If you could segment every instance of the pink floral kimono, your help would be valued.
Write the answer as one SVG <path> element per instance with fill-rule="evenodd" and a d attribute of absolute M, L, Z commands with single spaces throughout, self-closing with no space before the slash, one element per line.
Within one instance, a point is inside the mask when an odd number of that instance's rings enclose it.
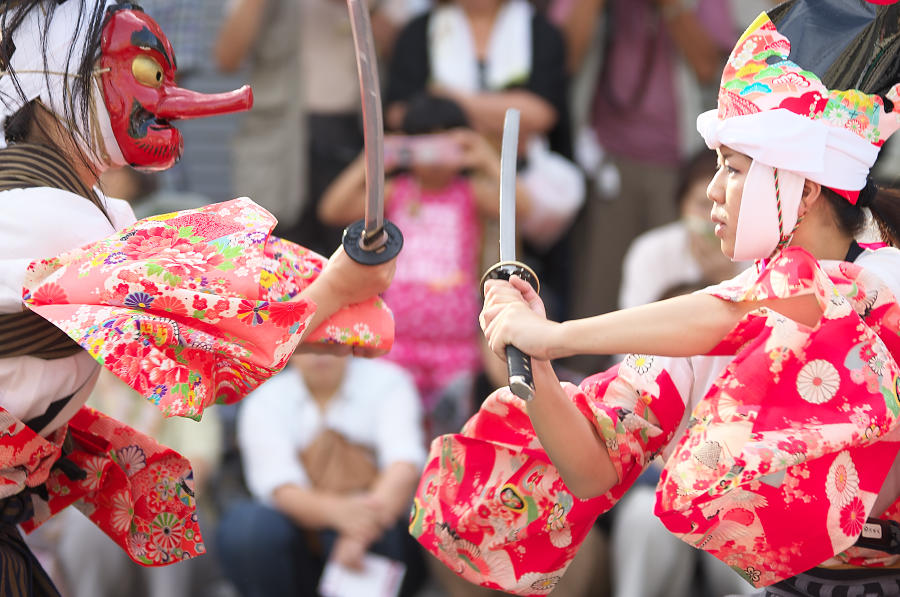
<path fill-rule="evenodd" d="M 106 367 L 167 414 L 200 419 L 204 408 L 216 402 L 235 402 L 284 367 L 315 310 L 315 304 L 293 298 L 319 275 L 327 260 L 297 245 L 268 235 L 275 224 L 273 216 L 246 198 L 148 218 L 108 238 L 51 259 L 32 263 L 25 279 L 24 304 L 63 330 Z M 30 529 L 73 502 L 129 553 L 132 559 L 146 565 L 164 564 L 204 553 L 196 519 L 190 465 L 183 457 L 109 417 L 85 407 L 64 427 L 45 440 L 0 408 L 0 448 L 6 456 L 0 464 L 0 499 L 46 483 L 47 494 L 31 493 L 36 516 L 23 526 Z M 393 338 L 393 315 L 379 298 L 338 311 L 305 341 L 389 349 Z M 66 468 L 52 466 L 63 456 L 88 474 L 85 478 L 66 475 Z"/>
<path fill-rule="evenodd" d="M 724 561 L 756 587 L 766 586 L 826 562 L 878 567 L 896 562 L 898 557 L 853 546 L 900 447 L 897 361 L 900 350 L 900 304 L 880 280 L 853 263 L 833 262 L 823 266 L 802 249 L 788 248 L 760 274 L 753 268 L 733 280 L 704 291 L 732 302 L 814 294 L 824 312 L 821 321 L 811 329 L 766 308 L 749 313 L 710 355 L 735 355 L 690 415 L 683 433 L 676 435 L 686 404 L 658 356 L 632 355 L 618 367 L 584 380 L 579 388 L 566 383 L 566 391 L 604 439 L 621 482 L 606 495 L 583 501 L 572 496 L 539 444 L 521 401 L 505 389 L 495 392 L 459 434 L 436 438 L 417 492 L 410 530 L 427 549 L 464 578 L 482 585 L 524 595 L 548 593 L 557 583 L 598 514 L 613 506 L 653 458 L 665 448 L 671 451 L 657 489 L 656 514 L 673 534 Z M 895 504 L 882 516 L 900 520 L 900 506 Z"/>

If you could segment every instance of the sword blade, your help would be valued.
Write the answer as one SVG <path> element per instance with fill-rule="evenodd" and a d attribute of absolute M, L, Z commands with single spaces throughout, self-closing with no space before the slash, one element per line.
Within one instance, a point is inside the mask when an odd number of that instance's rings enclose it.
<path fill-rule="evenodd" d="M 520 112 L 513 108 L 508 108 L 505 115 L 501 151 L 500 198 L 500 262 L 516 261 L 516 170 Z"/>
<path fill-rule="evenodd" d="M 377 59 L 368 8 L 365 0 L 347 0 L 356 55 L 361 95 L 364 136 L 366 172 L 366 204 L 362 242 L 368 249 L 375 250 L 385 243 L 387 239 L 384 233 L 384 200 L 383 119 Z"/>

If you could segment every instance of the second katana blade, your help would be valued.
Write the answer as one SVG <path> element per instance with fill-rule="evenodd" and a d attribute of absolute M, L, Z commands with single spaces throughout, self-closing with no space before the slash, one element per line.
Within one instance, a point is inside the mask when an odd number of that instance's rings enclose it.
<path fill-rule="evenodd" d="M 482 280 L 482 285 L 488 279 L 508 279 L 514 275 L 528 281 L 537 291 L 539 287 L 537 277 L 531 269 L 516 260 L 516 166 L 518 151 L 519 123 L 519 111 L 511 108 L 506 111 L 501 152 L 500 197 L 500 261 L 487 271 Z M 514 346 L 508 344 L 505 348 L 508 370 L 509 389 L 516 395 L 524 400 L 532 400 L 534 392 L 530 357 Z"/>

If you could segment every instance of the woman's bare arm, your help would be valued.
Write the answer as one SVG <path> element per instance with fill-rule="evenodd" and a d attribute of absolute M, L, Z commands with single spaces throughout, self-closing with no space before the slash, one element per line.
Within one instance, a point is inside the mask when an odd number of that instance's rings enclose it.
<path fill-rule="evenodd" d="M 533 311 L 525 301 L 539 300 L 526 282 L 513 278 L 513 285 L 499 281 L 488 281 L 485 307 L 482 313 L 482 324 L 491 349 L 501 355 L 509 343 L 538 359 L 554 359 L 580 354 L 613 354 L 638 353 L 665 356 L 691 356 L 705 354 L 714 348 L 747 313 L 760 308 L 770 308 L 805 325 L 815 325 L 822 313 L 814 296 L 807 295 L 785 299 L 732 302 L 702 293 L 692 294 L 587 318 L 558 323 L 550 321 Z"/>
<path fill-rule="evenodd" d="M 618 482 L 618 476 L 611 460 L 605 444 L 590 421 L 580 412 L 561 386 L 549 361 L 533 360 L 534 398 L 526 404 L 529 417 L 541 443 L 569 490 L 578 498 L 584 499 L 604 494 Z"/>
<path fill-rule="evenodd" d="M 534 134 L 547 134 L 556 123 L 558 118 L 558 112 L 549 101 L 530 91 L 519 89 L 493 92 L 465 93 L 455 91 L 442 87 L 431 89 L 436 94 L 446 96 L 455 101 L 462 107 L 469 119 L 471 127 L 490 138 L 501 139 L 505 114 L 508 108 L 514 108 L 520 111 L 520 127 L 522 139 Z"/>

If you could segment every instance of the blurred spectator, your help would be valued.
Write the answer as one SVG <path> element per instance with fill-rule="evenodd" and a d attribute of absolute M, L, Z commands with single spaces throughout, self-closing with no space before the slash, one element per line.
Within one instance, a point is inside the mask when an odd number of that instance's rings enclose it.
<path fill-rule="evenodd" d="M 108 170 L 101 175 L 100 184 L 104 192 L 108 196 L 124 199 L 130 203 L 137 219 L 181 210 L 197 208 L 211 203 L 211 199 L 201 194 L 187 191 L 178 191 L 161 185 L 163 173 L 155 173 L 142 172 L 127 166 Z"/>
<path fill-rule="evenodd" d="M 525 0 L 453 0 L 437 3 L 431 11 L 410 21 L 399 34 L 389 69 L 386 101 L 386 126 L 393 129 L 400 129 L 407 102 L 415 95 L 426 90 L 449 96 L 463 108 L 473 128 L 486 136 L 499 148 L 505 112 L 508 108 L 517 108 L 521 114 L 520 134 L 523 140 L 535 135 L 549 135 L 551 148 L 567 157 L 571 155 L 566 99 L 565 46 L 560 32 Z"/>
<path fill-rule="evenodd" d="M 668 289 L 684 285 L 696 284 L 703 280 L 719 281 L 730 279 L 742 270 L 743 266 L 733 262 L 722 254 L 710 215 L 711 203 L 706 194 L 706 189 L 716 172 L 716 153 L 703 148 L 681 167 L 677 191 L 674 195 L 679 219 L 641 234 L 631 244 L 624 258 L 622 280 L 619 298 L 619 308 L 628 308 L 659 300 Z"/>
<path fill-rule="evenodd" d="M 510 107 L 520 110 L 520 173 L 530 169 L 532 138 L 545 139 L 552 155 L 571 159 L 572 147 L 568 111 L 564 40 L 559 30 L 526 0 L 449 0 L 436 3 L 431 11 L 410 21 L 398 36 L 388 73 L 385 119 L 387 128 L 399 129 L 407 103 L 416 94 L 426 90 L 452 98 L 463 108 L 473 129 L 487 137 L 495 147 L 500 148 L 505 111 Z M 555 240 L 535 246 L 527 241 L 517 257 L 535 270 L 540 279 L 549 311 L 555 316 L 567 301 L 569 263 L 566 238 L 562 229 Z M 575 204 L 574 212 L 579 203 L 559 201 L 559 206 Z"/>
<path fill-rule="evenodd" d="M 591 125 L 598 144 L 582 163 L 595 176 L 593 192 L 573 230 L 574 267 L 571 317 L 582 317 L 614 310 L 617 306 L 623 257 L 631 241 L 644 230 L 671 222 L 678 217 L 672 198 L 680 165 L 702 142 L 694 127 L 697 114 L 714 104 L 721 64 L 739 34 L 728 0 L 612 0 L 608 2 L 593 0 L 598 9 L 604 9 L 605 31 L 603 57 L 596 83 Z M 603 369 L 604 357 L 579 357 L 570 361 L 573 367 L 585 372 Z M 573 12 L 583 18 L 582 10 Z"/>
<path fill-rule="evenodd" d="M 297 221 L 301 213 L 303 198 L 301 183 L 306 180 L 306 128 L 303 116 L 299 35 L 301 3 L 290 0 L 230 0 L 214 48 L 215 62 L 223 72 L 231 72 L 248 62 L 250 82 L 254 93 L 254 107 L 242 116 L 239 128 L 232 142 L 232 183 L 236 195 L 247 195 L 278 217 L 281 227 L 289 227 Z"/>
<path fill-rule="evenodd" d="M 218 545 L 224 569 L 245 597 L 285 595 L 314 597 L 324 563 L 330 558 L 350 567 L 357 567 L 368 550 L 410 564 L 419 554 L 406 529 L 411 500 L 425 455 L 421 427 L 421 412 L 413 381 L 398 366 L 384 361 L 315 354 L 294 355 L 287 369 L 245 398 L 238 412 L 238 437 L 247 483 L 255 500 L 234 505 L 223 517 L 218 529 Z"/>
<path fill-rule="evenodd" d="M 210 58 L 214 41 L 218 33 L 223 14 L 223 0 L 139 0 L 140 6 L 160 24 L 172 43 L 177 59 L 177 80 L 179 85 L 202 92 L 213 93 L 234 89 L 246 82 L 241 75 L 223 75 Z M 212 118 L 179 121 L 177 126 L 184 139 L 185 150 L 181 161 L 172 168 L 158 175 L 160 189 L 196 193 L 214 202 L 234 198 L 229 176 L 228 157 L 228 140 L 232 138 L 240 118 L 240 114 L 230 114 Z"/>
<path fill-rule="evenodd" d="M 333 0 L 230 0 L 215 48 L 216 63 L 227 73 L 247 63 L 254 92 L 254 108 L 245 115 L 233 145 L 233 173 L 236 193 L 250 197 L 274 213 L 279 220 L 277 234 L 327 256 L 340 241 L 341 229 L 321 223 L 315 214 L 319 198 L 331 180 L 353 160 L 363 146 L 360 113 L 360 93 L 354 45 L 346 1 Z M 403 18 L 403 6 L 396 1 L 372 11 L 371 19 L 377 47 L 389 52 L 398 26 L 393 20 Z"/>
<path fill-rule="evenodd" d="M 440 400 L 460 396 L 446 391 L 449 385 L 469 383 L 480 368 L 478 315 L 481 307 L 479 283 L 484 264 L 479 263 L 483 221 L 497 219 L 499 211 L 499 155 L 483 136 L 468 128 L 467 118 L 455 101 L 422 93 L 409 102 L 402 127 L 405 135 L 389 135 L 385 142 L 385 168 L 395 174 L 385 184 L 385 216 L 399 227 L 404 236 L 404 248 L 398 259 L 397 274 L 383 297 L 394 313 L 396 328 L 394 346 L 386 358 L 398 363 L 413 375 L 424 405 L 427 436 L 456 432 L 472 411 L 472 405 Z M 364 215 L 365 174 L 363 154 L 327 190 L 320 207 L 320 218 L 335 225 L 346 225 Z M 518 195 L 517 212 L 528 213 L 529 195 L 523 190 Z"/>
<path fill-rule="evenodd" d="M 140 0 L 140 7 L 157 21 L 166 33 L 176 52 L 178 60 L 177 69 L 179 84 L 188 86 L 182 80 L 210 67 L 209 57 L 222 9 L 220 0 Z"/>
<path fill-rule="evenodd" d="M 62 513 L 58 533 L 57 556 L 62 574 L 61 586 L 66 587 L 69 597 L 117 597 L 125 594 L 152 597 L 206 596 L 215 597 L 227 590 L 214 558 L 201 558 L 179 562 L 163 567 L 150 568 L 134 563 L 122 549 L 112 541 L 85 516 L 74 508 Z M 200 422 L 179 418 L 165 418 L 156 406 L 145 400 L 104 368 L 87 404 L 127 424 L 175 450 L 190 460 L 194 476 L 195 493 L 200 496 L 207 494 L 206 488 L 220 461 L 222 441 L 221 423 L 214 408 L 205 412 Z M 211 544 L 215 516 L 202 496 L 197 505 L 201 526 L 210 531 L 204 538 L 206 543 Z"/>

